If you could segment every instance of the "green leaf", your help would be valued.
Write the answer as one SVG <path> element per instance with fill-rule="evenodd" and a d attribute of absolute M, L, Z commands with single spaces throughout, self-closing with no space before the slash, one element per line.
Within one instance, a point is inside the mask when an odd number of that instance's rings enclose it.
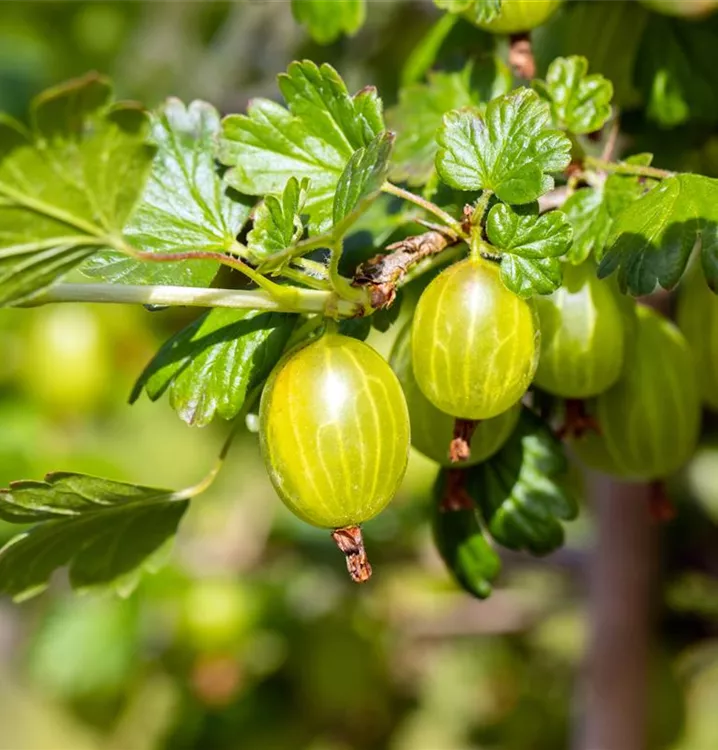
<path fill-rule="evenodd" d="M 681 174 L 666 179 L 620 213 L 615 222 L 608 243 L 608 248 L 599 266 L 598 274 L 601 279 L 620 269 L 618 278 L 621 289 L 635 296 L 645 295 L 654 291 L 657 285 L 669 290 L 677 284 L 685 270 L 690 255 L 696 241 L 700 240 L 703 267 L 708 283 L 714 290 L 718 288 L 718 180 L 692 174 Z"/>
<path fill-rule="evenodd" d="M 39 523 L 32 528 L 11 539 L 0 552 L 0 592 L 22 601 L 45 590 L 53 571 L 68 565 L 70 582 L 75 589 L 116 585 L 148 563 L 151 556 L 173 537 L 188 505 L 183 493 L 129 484 L 75 473 L 51 473 L 42 481 L 21 481 L 12 483 L 10 488 L 0 491 L 0 517 L 11 523 Z"/>
<path fill-rule="evenodd" d="M 434 165 L 437 149 L 436 136 L 442 124 L 443 115 L 450 110 L 468 107 L 479 107 L 481 101 L 488 101 L 511 90 L 511 73 L 499 58 L 492 58 L 479 64 L 468 63 L 460 72 L 431 72 L 426 84 L 415 84 L 400 90 L 398 105 L 387 112 L 387 120 L 390 128 L 398 133 L 391 175 L 392 180 L 406 182 L 411 186 L 424 185 L 434 173 Z"/>
<path fill-rule="evenodd" d="M 304 231 L 301 215 L 306 201 L 309 182 L 305 179 L 300 182 L 293 177 L 288 180 L 281 196 L 268 195 L 256 210 L 252 229 L 247 236 L 248 247 L 251 253 L 250 261 L 257 264 L 270 258 L 274 254 L 278 253 L 293 245 L 302 238 Z"/>
<path fill-rule="evenodd" d="M 501 8 L 502 0 L 433 0 L 436 6 L 451 13 L 461 13 L 471 20 L 477 23 L 488 23 L 498 16 Z"/>
<path fill-rule="evenodd" d="M 497 204 L 489 212 L 486 223 L 487 236 L 492 245 L 501 251 L 501 278 L 505 285 L 520 297 L 528 297 L 534 294 L 550 294 L 560 287 L 562 278 L 561 262 L 559 258 L 567 252 L 572 240 L 572 226 L 562 211 L 552 211 L 539 216 L 536 204 L 514 209 L 504 204 Z"/>
<path fill-rule="evenodd" d="M 367 145 L 384 130 L 381 101 L 373 87 L 367 87 L 351 98 L 339 74 L 327 63 L 319 67 L 309 61 L 291 63 L 286 74 L 279 75 L 279 86 L 288 108 L 267 99 L 256 99 L 250 104 L 247 115 L 230 115 L 224 119 L 218 154 L 220 161 L 230 167 L 224 176 L 227 182 L 242 193 L 259 196 L 281 193 L 289 177 L 311 180 L 307 195 L 306 210 L 310 218 L 310 232 L 323 232 L 331 227 L 334 196 L 340 177 L 355 151 Z"/>
<path fill-rule="evenodd" d="M 243 406 L 249 392 L 266 378 L 282 353 L 294 326 L 296 315 L 263 312 L 256 310 L 236 310 L 216 308 L 202 316 L 166 342 L 139 378 L 130 397 L 130 403 L 134 403 L 144 389 L 151 400 L 156 401 L 168 390 L 171 405 L 181 418 L 190 425 L 206 426 L 216 415 L 228 420 L 234 418 Z"/>
<path fill-rule="evenodd" d="M 51 285 L 98 250 L 121 242 L 121 231 L 127 221 L 144 186 L 155 150 L 146 143 L 148 123 L 145 113 L 133 104 L 112 104 L 111 86 L 106 78 L 90 75 L 46 91 L 35 99 L 31 105 L 29 130 L 6 117 L 0 116 L 0 305 L 21 303 Z"/>
<path fill-rule="evenodd" d="M 564 531 L 561 521 L 574 520 L 578 511 L 576 499 L 565 487 L 568 464 L 562 444 L 543 421 L 524 406 L 516 429 L 502 449 L 488 460 L 467 470 L 466 488 L 480 509 L 489 531 L 496 541 L 511 549 L 528 551 L 536 555 L 548 554 L 563 545 Z"/>
<path fill-rule="evenodd" d="M 342 34 L 353 35 L 360 29 L 365 20 L 366 13 L 365 0 L 309 0 L 292 0 L 292 11 L 297 22 L 306 26 L 311 36 L 317 43 L 325 45 L 336 41 Z"/>
<path fill-rule="evenodd" d="M 651 180 L 641 180 L 634 176 L 611 174 L 600 187 L 590 188 L 581 188 L 568 198 L 563 209 L 573 228 L 573 241 L 566 259 L 576 265 L 580 265 L 591 255 L 600 262 L 615 219 L 623 209 L 635 201 L 656 183 Z M 623 160 L 627 164 L 650 166 L 652 159 L 652 154 L 638 154 Z"/>
<path fill-rule="evenodd" d="M 550 65 L 545 81 L 537 80 L 532 83 L 533 87 L 550 106 L 553 120 L 557 127 L 578 134 L 583 134 L 598 131 L 611 116 L 611 100 L 613 96 L 613 84 L 600 74 L 588 74 L 588 62 L 585 57 L 573 56 L 566 58 L 558 58 Z"/>
<path fill-rule="evenodd" d="M 447 113 L 437 137 L 439 148 L 436 159 L 436 167 L 442 179 L 451 186 L 461 190 L 491 190 L 504 202 L 518 204 L 531 203 L 554 186 L 554 179 L 547 173 L 563 171 L 570 162 L 571 143 L 562 132 L 551 129 L 551 118 L 548 106 L 534 91 L 524 88 L 490 101 L 483 117 L 469 110 L 458 110 Z"/>
<path fill-rule="evenodd" d="M 492 590 L 492 583 L 501 571 L 501 561 L 496 551 L 491 547 L 480 526 L 477 511 L 473 509 L 444 510 L 443 503 L 448 481 L 448 470 L 442 470 L 435 483 L 432 513 L 432 526 L 433 536 L 437 549 L 452 576 L 463 589 L 477 598 L 483 599 L 488 597 Z"/>
<path fill-rule="evenodd" d="M 230 248 L 249 217 L 252 203 L 238 194 L 230 195 L 219 176 L 214 158 L 215 141 L 220 129 L 220 118 L 215 108 L 205 102 L 195 101 L 186 107 L 179 99 L 170 98 L 152 116 L 152 138 L 158 148 L 152 167 L 151 175 L 138 206 L 124 232 L 125 239 L 136 249 L 147 252 L 172 253 L 188 250 L 208 252 L 225 252 Z M 164 284 L 188 286 L 208 286 L 217 272 L 218 263 L 214 261 L 182 261 L 174 263 L 154 263 L 137 261 L 118 252 L 104 252 L 91 259 L 84 269 L 88 274 L 115 283 L 142 284 Z"/>
<path fill-rule="evenodd" d="M 676 19 L 653 14 L 648 22 L 639 53 L 636 76 L 648 99 L 647 110 L 649 117 L 665 127 L 675 127 L 692 119 L 713 122 L 718 121 L 718 71 L 715 65 L 715 57 L 718 44 L 718 27 L 713 23 L 682 22 Z"/>
<path fill-rule="evenodd" d="M 343 235 L 354 222 L 371 204 L 380 194 L 388 173 L 390 159 L 394 142 L 394 133 L 385 132 L 377 136 L 365 147 L 356 150 L 351 157 L 338 181 L 333 207 L 333 216 L 334 230 L 339 236 Z"/>

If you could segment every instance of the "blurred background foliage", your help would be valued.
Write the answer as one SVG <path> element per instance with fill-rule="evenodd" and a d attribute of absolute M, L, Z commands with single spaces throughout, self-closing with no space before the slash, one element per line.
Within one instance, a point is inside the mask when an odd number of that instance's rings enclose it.
<path fill-rule="evenodd" d="M 167 564 L 129 599 L 72 596 L 61 578 L 45 596 L 20 606 L 0 601 L 0 749 L 7 750 L 553 750 L 570 745 L 586 634 L 587 571 L 594 531 L 590 506 L 572 525 L 565 549 L 543 561 L 506 554 L 503 576 L 490 600 L 478 603 L 455 590 L 431 546 L 426 518 L 434 465 L 414 453 L 405 485 L 391 508 L 365 528 L 376 577 L 368 587 L 356 589 L 326 533 L 298 523 L 276 499 L 262 468 L 254 435 L 241 435 L 215 488 L 193 505 Z M 0 110 L 22 116 L 31 97 L 44 87 L 94 68 L 114 76 L 119 94 L 154 105 L 168 95 L 205 98 L 225 112 L 241 111 L 254 95 L 275 96 L 275 77 L 292 59 L 306 57 L 335 64 L 352 89 L 373 82 L 391 106 L 401 81 L 420 76 L 431 58 L 422 42 L 440 14 L 430 2 L 370 1 L 367 23 L 357 36 L 318 47 L 292 19 L 288 2 L 4 2 L 0 3 Z M 201 477 L 220 448 L 226 424 L 199 430 L 186 427 L 165 403 L 126 405 L 132 383 L 159 345 L 196 314 L 184 311 L 153 312 L 115 306 L 67 306 L 0 313 L 0 483 L 41 476 L 50 469 L 69 469 L 161 486 L 183 487 Z M 580 53 L 615 82 L 629 149 L 656 151 L 656 164 L 718 176 L 717 20 L 688 23 L 651 14 L 631 2 L 572 2 L 534 37 L 540 70 L 556 54 Z M 718 737 L 718 438 L 715 421 L 706 420 L 704 446 L 671 489 L 679 516 L 664 527 L 651 676 L 651 749 L 716 750 Z M 492 48 L 491 38 L 461 22 L 438 51 L 438 64 L 450 68 Z M 384 335 L 373 330 L 369 341 L 386 354 L 397 326 Z"/>

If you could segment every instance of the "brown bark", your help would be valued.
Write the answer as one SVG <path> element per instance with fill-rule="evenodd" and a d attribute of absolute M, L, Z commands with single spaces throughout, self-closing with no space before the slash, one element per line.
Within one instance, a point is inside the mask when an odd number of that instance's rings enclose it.
<path fill-rule="evenodd" d="M 581 721 L 577 746 L 581 750 L 647 750 L 647 691 L 651 612 L 651 597 L 656 558 L 657 526 L 650 514 L 651 486 L 644 484 L 623 484 L 601 476 L 592 481 L 592 493 L 598 528 L 598 538 L 591 562 L 589 588 L 590 635 L 582 687 Z"/>

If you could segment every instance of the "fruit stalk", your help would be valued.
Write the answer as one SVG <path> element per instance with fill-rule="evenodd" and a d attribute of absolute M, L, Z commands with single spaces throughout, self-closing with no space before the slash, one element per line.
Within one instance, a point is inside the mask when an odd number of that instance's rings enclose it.
<path fill-rule="evenodd" d="M 471 450 L 470 443 L 474 433 L 479 423 L 479 420 L 456 418 L 454 425 L 453 438 L 450 444 L 449 451 L 449 455 L 451 463 L 457 463 L 468 460 L 471 456 Z"/>
<path fill-rule="evenodd" d="M 333 530 L 331 535 L 340 550 L 345 555 L 348 572 L 355 583 L 362 583 L 368 581 L 372 573 L 372 568 L 368 560 L 365 549 L 361 530 L 359 526 L 350 526 Z"/>

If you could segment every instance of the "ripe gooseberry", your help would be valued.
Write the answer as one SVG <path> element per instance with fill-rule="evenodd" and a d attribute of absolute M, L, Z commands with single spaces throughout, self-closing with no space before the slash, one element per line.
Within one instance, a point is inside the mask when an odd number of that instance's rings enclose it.
<path fill-rule="evenodd" d="M 493 20 L 486 22 L 476 21 L 473 10 L 466 11 L 466 17 L 481 28 L 496 34 L 511 34 L 529 31 L 541 25 L 551 17 L 564 0 L 503 0 L 499 14 Z"/>
<path fill-rule="evenodd" d="M 677 323 L 690 345 L 695 358 L 702 398 L 709 407 L 718 411 L 718 296 L 710 290 L 703 275 L 698 268 L 693 268 L 679 287 L 677 310 Z"/>
<path fill-rule="evenodd" d="M 390 364 L 400 381 L 407 401 L 411 426 L 411 443 L 419 452 L 443 466 L 448 467 L 452 465 L 449 456 L 449 447 L 453 436 L 454 418 L 441 411 L 424 396 L 416 381 L 412 365 L 411 346 L 411 323 L 408 323 L 398 335 L 390 356 Z M 459 464 L 463 466 L 470 466 L 485 460 L 501 448 L 512 432 L 517 422 L 520 412 L 519 403 L 493 418 L 479 422 L 470 441 L 470 457 Z"/>
<path fill-rule="evenodd" d="M 482 259 L 469 258 L 453 265 L 432 281 L 423 292 L 416 308 L 412 332 L 412 364 L 417 383 L 424 395 L 440 410 L 455 417 L 470 420 L 482 420 L 497 416 L 519 401 L 529 386 L 536 370 L 540 339 L 534 307 L 508 290 L 500 280 L 498 264 Z"/>
<path fill-rule="evenodd" d="M 260 444 L 265 464 L 274 488 L 287 507 L 301 519 L 315 526 L 336 529 L 355 526 L 376 516 L 392 499 L 405 473 L 410 441 L 408 411 L 399 380 L 381 356 L 365 343 L 336 333 L 325 334 L 282 359 L 271 374 L 263 393 L 260 406 Z"/>
<path fill-rule="evenodd" d="M 595 411 L 602 433 L 602 440 L 592 436 L 590 440 L 578 439 L 575 443 L 578 454 L 589 464 L 623 477 L 644 480 L 660 479 L 676 471 L 693 454 L 698 438 L 700 423 L 700 405 L 694 359 L 688 343 L 677 327 L 650 308 L 639 306 L 637 310 L 637 325 L 627 344 L 622 375 L 618 383 L 596 398 Z M 594 445 L 596 462 L 589 450 Z"/>
<path fill-rule="evenodd" d="M 718 7 L 716 0 L 639 0 L 643 5 L 653 10 L 666 15 L 684 17 L 696 17 L 708 15 Z"/>
<path fill-rule="evenodd" d="M 618 380 L 622 369 L 624 342 L 624 325 L 618 299 L 609 284 L 598 279 L 592 264 L 586 263 L 579 266 L 565 264 L 563 286 L 550 296 L 536 298 L 541 332 L 541 351 L 534 381 L 543 390 L 563 398 L 580 399 L 592 397 L 606 390 Z"/>

